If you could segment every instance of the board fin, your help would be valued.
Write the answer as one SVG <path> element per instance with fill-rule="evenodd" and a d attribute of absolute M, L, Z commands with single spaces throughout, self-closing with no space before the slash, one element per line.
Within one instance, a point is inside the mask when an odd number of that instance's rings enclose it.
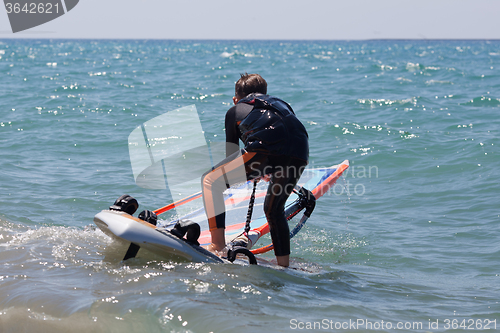
<path fill-rule="evenodd" d="M 128 260 L 126 259 L 134 258 L 137 254 L 140 248 L 140 246 L 134 243 L 131 243 L 125 255 L 123 260 Z"/>

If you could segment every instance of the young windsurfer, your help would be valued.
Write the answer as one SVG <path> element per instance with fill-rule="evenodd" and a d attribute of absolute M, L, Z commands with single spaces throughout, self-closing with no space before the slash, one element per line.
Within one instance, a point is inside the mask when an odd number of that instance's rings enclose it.
<path fill-rule="evenodd" d="M 290 105 L 278 98 L 267 95 L 267 82 L 258 74 L 244 74 L 235 84 L 234 106 L 227 111 L 225 118 L 226 144 L 226 158 L 202 176 L 203 200 L 209 223 L 212 241 L 208 248 L 212 252 L 221 251 L 225 246 L 225 209 L 223 193 L 228 187 L 242 181 L 256 179 L 265 176 L 269 177 L 269 185 L 264 204 L 264 209 L 269 226 L 278 265 L 287 267 L 289 263 L 290 247 L 289 230 L 284 211 L 285 204 L 308 162 L 308 135 L 306 129 L 296 116 Z M 251 247 L 251 240 L 243 236 L 243 240 Z M 239 150 L 239 139 L 244 143 L 244 149 Z"/>

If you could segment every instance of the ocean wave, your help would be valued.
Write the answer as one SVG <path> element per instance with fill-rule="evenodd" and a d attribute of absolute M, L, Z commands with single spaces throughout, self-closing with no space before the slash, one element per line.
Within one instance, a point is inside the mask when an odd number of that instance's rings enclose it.
<path fill-rule="evenodd" d="M 401 138 L 406 139 L 418 138 L 418 135 L 410 133 L 410 132 L 402 130 L 399 130 L 399 135 L 400 133 Z"/>
<path fill-rule="evenodd" d="M 442 68 L 438 66 L 427 66 L 419 63 L 415 63 L 409 62 L 406 65 L 406 70 L 412 72 L 421 70 L 428 71 L 438 71 Z"/>
<path fill-rule="evenodd" d="M 331 56 L 320 54 L 318 55 L 313 55 L 314 58 L 322 60 L 326 60 L 331 59 Z"/>
<path fill-rule="evenodd" d="M 418 63 L 414 63 L 408 62 L 406 65 L 406 70 L 410 71 L 414 71 L 421 70 L 425 69 L 425 66 Z"/>
<path fill-rule="evenodd" d="M 59 243 L 67 243 L 76 244 L 77 242 L 98 241 L 107 243 L 110 239 L 100 232 L 98 232 L 93 228 L 86 228 L 83 230 L 79 228 L 62 226 L 44 226 L 37 228 L 21 231 L 23 227 L 21 226 L 16 226 L 15 229 L 10 230 L 11 233 L 9 242 L 5 244 L 9 246 L 22 246 L 30 244 L 35 244 L 47 246 L 43 244 L 50 244 L 52 247 Z"/>
<path fill-rule="evenodd" d="M 424 83 L 427 85 L 440 84 L 446 84 L 453 85 L 454 83 L 450 81 L 436 80 L 428 80 Z"/>
<path fill-rule="evenodd" d="M 232 58 L 235 56 L 240 56 L 253 58 L 254 57 L 258 57 L 260 58 L 265 57 L 261 54 L 252 53 L 246 52 L 241 52 L 237 50 L 233 52 L 229 52 L 225 51 L 220 54 L 220 57 L 227 58 Z"/>
<path fill-rule="evenodd" d="M 224 58 L 228 58 L 232 57 L 235 53 L 236 52 L 230 52 L 232 53 L 225 51 L 221 53 L 220 56 Z"/>
<path fill-rule="evenodd" d="M 399 105 L 412 104 L 414 107 L 417 103 L 417 99 L 416 97 L 412 97 L 410 98 L 397 100 L 385 99 L 359 99 L 356 101 L 360 104 L 373 106 L 382 106 Z"/>
<path fill-rule="evenodd" d="M 481 97 L 476 97 L 464 103 L 459 103 L 459 105 L 469 106 L 486 107 L 496 107 L 500 106 L 500 100 L 499 98 L 495 98 L 484 96 L 479 96 Z"/>

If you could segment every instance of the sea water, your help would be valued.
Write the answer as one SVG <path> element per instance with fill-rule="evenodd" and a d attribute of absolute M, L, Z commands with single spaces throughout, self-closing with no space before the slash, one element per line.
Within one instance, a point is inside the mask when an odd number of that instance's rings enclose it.
<path fill-rule="evenodd" d="M 1 40 L 0 47 L 0 332 L 123 332 L 389 331 L 440 332 L 455 329 L 500 330 L 500 188 L 500 114 L 500 41 L 157 41 L 109 40 Z M 224 142 L 224 114 L 231 105 L 235 81 L 242 72 L 259 73 L 268 81 L 268 92 L 289 102 L 310 133 L 310 167 L 324 167 L 349 159 L 352 165 L 337 187 L 320 200 L 305 228 L 292 241 L 292 269 L 275 269 L 267 267 L 192 263 L 147 256 L 122 262 L 123 250 L 93 225 L 93 216 L 125 192 L 137 198 L 143 209 L 155 209 L 171 202 L 173 194 L 163 190 L 147 190 L 135 184 L 128 148 L 128 137 L 135 128 L 155 117 L 181 107 L 195 105 L 208 142 Z"/>

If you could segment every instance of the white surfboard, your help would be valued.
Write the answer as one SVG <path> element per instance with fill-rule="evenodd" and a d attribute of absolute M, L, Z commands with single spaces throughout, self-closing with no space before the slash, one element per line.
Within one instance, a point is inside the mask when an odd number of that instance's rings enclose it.
<path fill-rule="evenodd" d="M 224 263 L 226 261 L 198 246 L 191 244 L 173 235 L 166 229 L 155 226 L 147 222 L 123 212 L 111 210 L 103 210 L 94 217 L 94 222 L 104 233 L 112 238 L 116 238 L 128 241 L 161 256 L 168 257 L 178 257 L 183 258 L 189 261 L 200 262 L 211 262 Z"/>

